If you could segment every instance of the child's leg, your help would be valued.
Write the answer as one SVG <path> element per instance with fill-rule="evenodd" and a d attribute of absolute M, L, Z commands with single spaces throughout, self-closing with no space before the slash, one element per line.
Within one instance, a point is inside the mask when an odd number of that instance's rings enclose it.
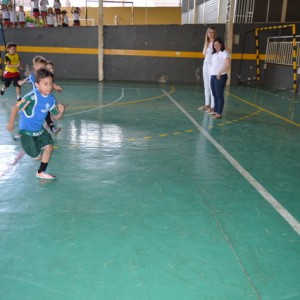
<path fill-rule="evenodd" d="M 41 163 L 40 168 L 38 171 L 40 174 L 40 172 L 44 172 L 46 170 L 49 160 L 50 160 L 53 149 L 53 145 L 48 145 L 44 147 L 41 159 Z M 42 166 L 43 163 L 43 168 Z"/>
<path fill-rule="evenodd" d="M 21 87 L 18 83 L 20 79 L 19 75 L 18 77 L 12 78 L 13 84 L 16 88 L 16 91 L 17 101 L 20 101 L 21 99 Z"/>
<path fill-rule="evenodd" d="M 3 95 L 4 95 L 6 88 L 5 84 L 3 84 L 1 88 L 0 94 Z"/>
<path fill-rule="evenodd" d="M 1 89 L 0 94 L 3 95 L 4 95 L 4 93 L 6 89 L 7 88 L 9 87 L 12 79 L 10 78 L 4 78 L 4 82 Z"/>
<path fill-rule="evenodd" d="M 36 177 L 42 179 L 55 179 L 56 177 L 55 175 L 49 174 L 45 172 L 47 168 L 49 160 L 50 160 L 53 149 L 53 145 L 52 144 L 44 147 L 43 150 L 40 166 L 37 173 L 36 172 Z"/>
<path fill-rule="evenodd" d="M 42 179 L 55 179 L 56 177 L 52 175 L 45 172 L 47 168 L 49 160 L 50 160 L 53 149 L 53 139 L 48 131 L 44 130 L 42 134 L 36 137 L 30 136 L 26 136 L 26 134 L 22 134 L 21 140 L 22 146 L 25 152 L 31 156 L 32 158 L 39 159 L 42 150 L 41 161 L 40 166 L 37 173 L 36 172 L 36 177 Z"/>
<path fill-rule="evenodd" d="M 61 18 L 60 14 L 56 14 L 57 27 L 58 26 L 62 25 L 61 24 Z"/>
<path fill-rule="evenodd" d="M 51 118 L 51 116 L 50 112 L 48 112 L 46 117 L 45 120 L 48 126 L 52 132 L 56 135 L 61 129 L 60 127 L 56 127 Z"/>
<path fill-rule="evenodd" d="M 16 86 L 16 89 L 17 101 L 20 101 L 21 99 L 21 87 L 20 86 Z"/>

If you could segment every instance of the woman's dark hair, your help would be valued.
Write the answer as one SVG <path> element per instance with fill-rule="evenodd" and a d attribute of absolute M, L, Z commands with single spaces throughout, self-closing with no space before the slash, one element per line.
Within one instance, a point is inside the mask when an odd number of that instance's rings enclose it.
<path fill-rule="evenodd" d="M 216 38 L 213 42 L 213 50 L 212 54 L 216 53 L 217 52 L 214 47 L 214 43 L 217 42 L 221 44 L 221 51 L 224 51 L 225 50 L 225 46 L 223 40 L 222 39 L 218 37 L 219 38 Z"/>
<path fill-rule="evenodd" d="M 36 78 L 36 82 L 39 83 L 40 81 L 41 80 L 47 77 L 52 77 L 50 78 L 54 79 L 54 76 L 52 72 L 47 69 L 43 68 L 41 69 L 39 69 L 35 74 Z"/>

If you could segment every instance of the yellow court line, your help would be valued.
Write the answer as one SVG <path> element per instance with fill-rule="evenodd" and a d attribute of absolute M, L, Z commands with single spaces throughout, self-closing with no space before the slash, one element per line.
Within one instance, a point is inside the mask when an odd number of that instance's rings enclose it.
<path fill-rule="evenodd" d="M 115 103 L 111 105 L 110 106 L 110 107 L 114 106 L 118 106 L 132 104 L 140 103 L 144 102 L 161 98 L 165 97 L 165 94 L 161 94 L 161 95 L 153 97 L 147 98 L 140 100 L 135 100 L 122 103 Z M 67 109 L 69 110 L 74 110 L 87 109 L 101 107 L 101 105 L 99 106 L 83 106 L 71 107 Z M 173 86 L 171 86 L 171 90 L 167 93 L 172 94 L 175 92 L 175 87 Z"/>
<path fill-rule="evenodd" d="M 173 135 L 180 135 L 186 133 L 192 133 L 196 132 L 199 133 L 199 130 L 197 129 L 188 129 L 186 130 L 173 132 L 165 133 L 161 133 L 157 135 L 149 136 L 138 137 L 136 138 L 131 137 L 127 138 L 127 141 L 132 142 L 133 142 L 144 139 L 144 140 L 148 140 L 157 138 L 161 138 L 170 137 Z M 236 122 L 244 120 L 255 116 L 261 112 L 261 110 L 258 110 L 238 119 L 234 120 L 230 121 L 227 121 L 217 124 L 213 126 L 209 126 L 210 129 L 215 127 L 216 126 L 224 126 L 233 124 L 234 121 Z"/>
<path fill-rule="evenodd" d="M 92 109 L 97 107 L 99 107 L 94 105 L 91 105 L 87 106 L 81 106 L 73 107 L 71 106 L 70 108 L 70 106 L 66 109 L 69 110 L 73 110 L 88 109 Z"/>
<path fill-rule="evenodd" d="M 199 130 L 195 129 L 188 129 L 186 130 L 173 132 L 165 133 L 161 133 L 157 135 L 150 136 L 136 137 L 129 137 L 125 139 L 129 142 L 135 142 L 141 140 L 152 140 L 157 138 L 161 138 L 170 137 L 173 135 L 180 135 L 186 133 L 195 133 L 195 132 L 199 133 Z M 209 126 L 210 129 L 215 127 L 216 126 L 224 126 L 232 124 L 235 122 L 238 122 L 251 117 L 255 116 L 261 112 L 260 108 L 258 111 L 251 113 L 250 114 L 231 121 L 226 121 L 222 123 L 218 124 L 217 124 L 214 126 Z M 78 146 L 78 144 L 73 144 L 70 146 L 74 147 Z M 59 148 L 58 146 L 54 146 L 55 148 Z"/>
<path fill-rule="evenodd" d="M 298 127 L 300 127 L 300 124 L 291 120 L 281 116 L 264 108 L 260 107 L 260 106 L 250 102 L 251 101 L 247 101 L 247 100 L 240 97 L 232 94 L 230 93 L 226 93 L 226 94 L 243 102 L 249 105 L 267 113 L 288 123 L 289 123 Z"/>
<path fill-rule="evenodd" d="M 140 100 L 135 100 L 121 103 L 117 103 L 110 105 L 113 106 L 117 106 L 131 104 L 140 103 L 148 101 L 157 99 L 165 97 L 165 94 L 164 94 L 157 96 L 144 99 Z M 171 91 L 167 93 L 171 94 L 175 92 L 175 88 L 173 85 L 171 88 Z"/>

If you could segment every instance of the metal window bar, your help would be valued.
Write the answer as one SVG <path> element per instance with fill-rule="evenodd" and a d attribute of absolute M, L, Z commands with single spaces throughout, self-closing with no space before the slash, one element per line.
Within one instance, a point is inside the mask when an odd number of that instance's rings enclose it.
<path fill-rule="evenodd" d="M 292 41 L 293 37 L 291 36 L 282 36 L 278 37 L 269 37 L 267 41 L 266 54 L 265 62 L 268 63 L 276 64 L 293 66 L 293 56 L 292 58 L 293 46 Z M 296 42 L 297 55 L 296 60 L 297 66 L 300 66 L 300 41 Z M 296 38 L 300 38 L 300 35 L 297 35 Z"/>
<path fill-rule="evenodd" d="M 219 1 L 217 0 L 211 0 L 209 1 L 205 1 L 204 6 L 204 10 L 205 22 L 208 23 L 217 23 L 218 19 L 218 13 Z"/>
<path fill-rule="evenodd" d="M 225 24 L 226 22 L 227 10 L 227 6 L 228 0 L 203 0 L 200 4 L 196 5 L 197 20 L 196 21 L 197 24 Z"/>
<path fill-rule="evenodd" d="M 188 24 L 193 24 L 194 22 L 193 23 L 194 17 L 194 11 L 193 10 L 189 10 L 188 20 Z"/>
<path fill-rule="evenodd" d="M 220 1 L 219 4 L 219 8 L 218 23 L 224 23 L 224 24 L 226 23 L 227 11 L 227 5 L 228 1 Z"/>
<path fill-rule="evenodd" d="M 197 12 L 197 24 L 199 24 L 203 23 L 202 20 L 203 18 L 202 5 L 198 5 L 196 6 Z"/>
<path fill-rule="evenodd" d="M 181 19 L 182 24 L 188 24 L 188 12 L 184 12 L 183 14 L 182 12 L 182 21 Z"/>
<path fill-rule="evenodd" d="M 204 12 L 205 2 L 203 3 L 199 6 L 199 13 L 200 23 L 204 24 L 205 22 L 205 17 Z"/>
<path fill-rule="evenodd" d="M 197 23 L 202 24 L 211 23 L 211 24 L 215 23 L 219 23 L 218 16 L 219 14 L 220 0 L 205 0 L 199 5 L 197 5 L 196 9 L 198 14 Z"/>
<path fill-rule="evenodd" d="M 255 0 L 239 0 L 236 7 L 235 23 L 252 23 L 253 21 L 253 17 L 255 2 Z"/>

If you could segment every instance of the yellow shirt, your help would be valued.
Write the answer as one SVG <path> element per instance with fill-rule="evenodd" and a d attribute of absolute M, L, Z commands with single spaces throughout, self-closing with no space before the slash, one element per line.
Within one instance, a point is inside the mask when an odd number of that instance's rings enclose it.
<path fill-rule="evenodd" d="M 7 65 L 8 63 L 14 65 L 18 65 L 20 62 L 20 58 L 18 54 L 16 53 L 12 55 L 7 53 L 5 56 L 5 64 L 6 64 L 5 68 L 5 72 L 14 73 L 19 73 L 19 68 L 17 67 L 10 67 Z"/>

